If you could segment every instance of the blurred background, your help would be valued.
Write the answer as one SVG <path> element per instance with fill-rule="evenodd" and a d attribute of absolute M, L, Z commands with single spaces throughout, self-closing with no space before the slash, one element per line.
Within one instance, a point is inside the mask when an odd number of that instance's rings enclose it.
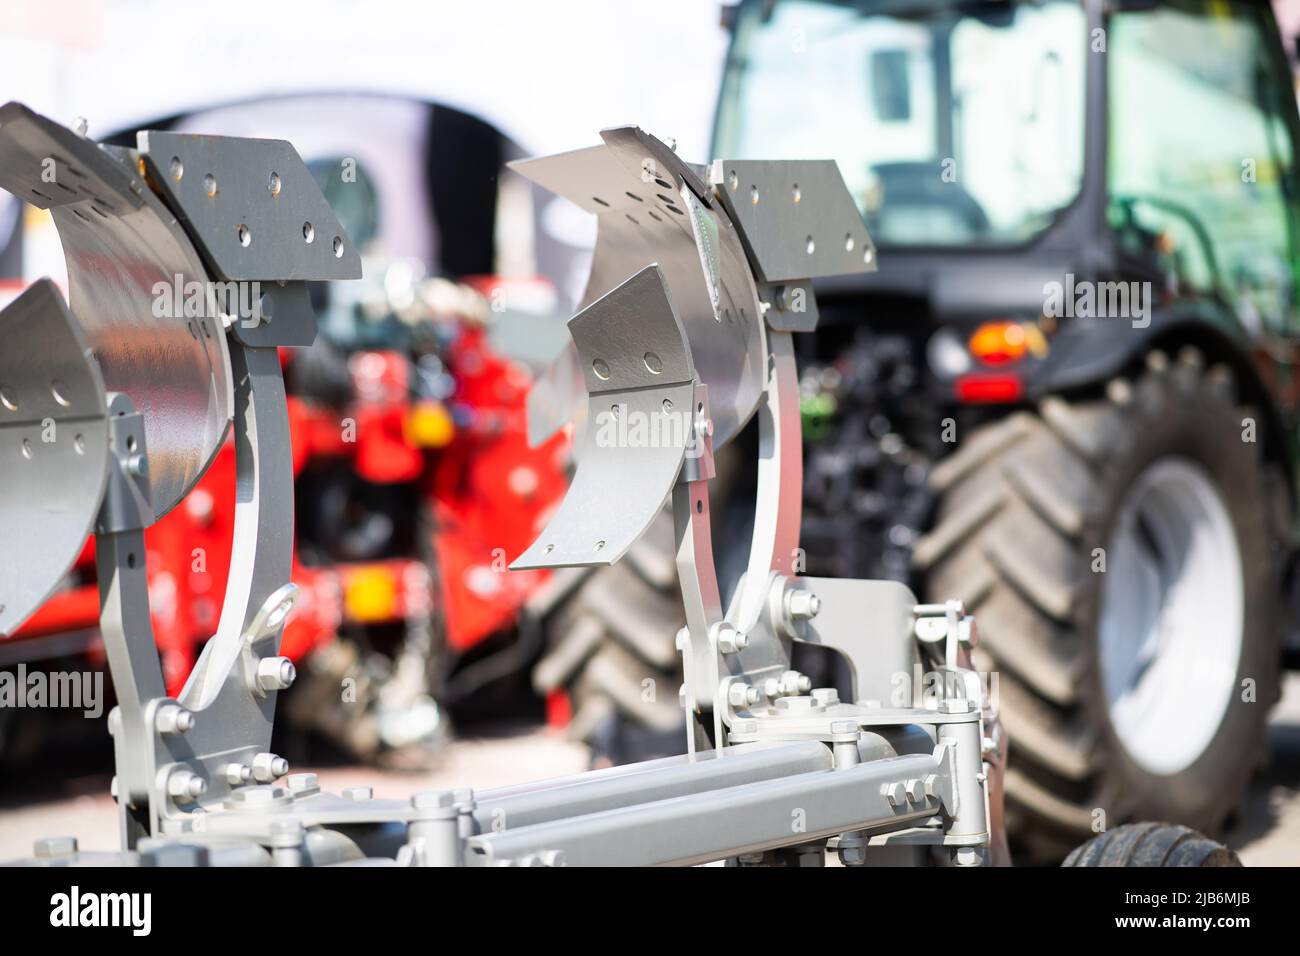
<path fill-rule="evenodd" d="M 572 467 L 566 429 L 537 444 L 528 435 L 527 390 L 565 352 L 565 322 L 582 301 L 596 221 L 508 170 L 510 160 L 590 146 L 602 128 L 633 123 L 671 143 L 688 162 L 719 156 L 837 158 L 881 249 L 881 277 L 889 276 L 891 246 L 999 247 L 1032 242 L 1073 205 L 1084 178 L 1084 14 L 1077 3 L 716 3 L 706 0 L 436 3 L 246 2 L 197 9 L 158 0 L 53 0 L 6 11 L 0 33 L 0 92 L 99 140 L 131 147 L 140 128 L 288 139 L 302 154 L 364 258 L 363 281 L 313 287 L 322 333 L 313 348 L 285 356 L 297 478 L 295 580 L 305 591 L 283 641 L 301 676 L 281 704 L 278 748 L 298 770 L 317 769 L 328 787 L 373 784 L 380 795 L 439 785 L 492 786 L 666 753 L 682 747 L 671 521 L 610 574 L 504 573 L 562 496 Z M 833 333 L 805 355 L 805 433 L 826 451 L 809 457 L 805 537 L 812 573 L 890 576 L 917 585 L 916 551 L 937 508 L 927 477 L 939 452 L 908 437 L 907 419 L 926 415 L 911 390 L 922 358 L 937 368 L 966 335 L 917 343 L 884 327 Z M 114 845 L 110 742 L 105 727 L 71 714 L 0 709 L 0 860 L 27 854 L 35 836 L 73 832 L 85 849 Z M 149 533 L 148 564 L 160 657 L 175 693 L 219 615 L 232 516 L 233 452 L 226 448 L 195 491 Z M 1245 800 L 1214 814 L 1247 862 L 1300 864 L 1300 690 L 1290 676 Z M 0 669 L 102 669 L 91 541 L 63 587 L 20 632 L 0 641 Z M 49 215 L 0 192 L 0 305 L 45 274 L 67 286 L 58 237 Z M 923 95 L 925 50 L 951 43 L 943 66 L 961 98 L 961 142 L 932 142 L 932 127 L 953 98 Z M 1270 89 L 1293 99 L 1300 0 L 1274 3 L 1284 69 Z M 959 198 L 934 199 L 947 156 L 971 170 Z M 1074 817 L 1025 800 L 1033 825 L 1068 830 Z M 1171 4 L 1231 26 L 1235 3 Z M 1169 63 L 1200 56 L 1195 32 L 1174 33 Z M 746 477 L 721 467 L 743 531 Z M 1172 142 L 1197 126 L 1191 111 L 1164 110 Z M 875 290 L 907 324 L 907 289 L 886 285 Z M 1266 317 L 1275 285 L 1252 284 L 1249 306 Z M 1019 721 L 1031 738 L 1056 726 L 1029 707 Z M 1199 122 L 1234 123 L 1238 104 L 1224 100 Z M 1024 393 L 960 395 L 961 400 L 1017 405 Z M 1123 78 L 1150 91 L 1160 72 Z M 1006 322 L 986 333 L 1006 345 Z M 1249 141 L 1248 118 L 1231 132 Z M 976 387 L 1010 387 L 987 376 Z"/>

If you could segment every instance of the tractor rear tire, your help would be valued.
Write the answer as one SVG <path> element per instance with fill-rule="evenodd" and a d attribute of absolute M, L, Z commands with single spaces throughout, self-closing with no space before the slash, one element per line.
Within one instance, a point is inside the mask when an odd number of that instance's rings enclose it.
<path fill-rule="evenodd" d="M 1062 864 L 1063 867 L 1079 868 L 1112 867 L 1241 867 L 1241 861 L 1234 851 L 1196 831 L 1184 826 L 1158 823 L 1136 823 L 1124 825 L 1095 837 L 1072 851 Z"/>
<path fill-rule="evenodd" d="M 616 765 L 685 751 L 684 720 L 677 693 L 682 682 L 681 659 L 675 645 L 676 632 L 686 624 L 677 583 L 671 513 L 663 510 L 649 530 L 617 565 L 591 571 L 545 622 L 551 645 L 533 670 L 533 688 L 543 696 L 562 689 L 569 693 L 573 714 L 569 736 L 591 747 L 593 766 Z"/>
<path fill-rule="evenodd" d="M 914 552 L 929 602 L 959 597 L 975 615 L 982 640 L 976 661 L 991 674 L 1010 741 L 1006 786 L 1008 829 L 1021 859 L 1058 860 L 1089 831 L 1135 819 L 1163 819 L 1215 834 L 1236 807 L 1266 750 L 1265 724 L 1279 691 L 1282 564 L 1290 501 L 1279 475 L 1265 463 L 1252 409 L 1239 406 L 1232 374 L 1224 366 L 1203 370 L 1200 353 L 1187 347 L 1175 362 L 1155 351 L 1134 381 L 1114 379 L 1101 397 L 1075 402 L 1057 396 L 980 428 L 931 471 L 940 498 L 936 522 Z M 1174 492 L 1148 506 L 1137 490 L 1159 479 L 1186 485 L 1189 507 L 1202 507 L 1204 520 L 1189 519 L 1179 548 Z M 1221 572 L 1206 571 L 1195 555 L 1222 555 Z M 1215 528 L 1223 548 L 1193 547 Z M 1188 695 L 1190 685 L 1213 687 L 1213 693 Z M 1168 718 L 1161 729 L 1152 718 L 1142 707 Z M 1213 628 L 1216 613 L 1237 625 Z"/>

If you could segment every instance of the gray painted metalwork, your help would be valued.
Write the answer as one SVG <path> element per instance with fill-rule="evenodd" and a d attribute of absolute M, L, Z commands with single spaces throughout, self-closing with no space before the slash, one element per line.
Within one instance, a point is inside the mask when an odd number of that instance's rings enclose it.
<path fill-rule="evenodd" d="M 361 259 L 295 148 L 285 141 L 147 131 L 139 133 L 138 148 L 150 175 L 150 184 L 160 192 L 191 232 L 202 235 L 205 254 L 219 278 L 230 280 L 311 280 L 361 278 Z"/>
<path fill-rule="evenodd" d="M 151 486 L 157 517 L 169 511 L 193 486 L 224 440 L 231 417 L 233 392 L 226 338 L 214 315 L 185 315 L 186 290 L 210 288 L 210 281 L 197 250 L 162 201 L 150 191 L 129 151 L 111 152 L 15 102 L 0 107 L 0 185 L 26 201 L 51 211 L 66 258 L 71 312 L 85 332 L 107 390 L 125 392 L 145 417 Z"/>
<path fill-rule="evenodd" d="M 659 268 L 651 264 L 588 306 L 568 322 L 590 396 L 586 427 L 577 456 L 579 464 L 568 495 L 535 543 L 511 565 L 512 569 L 613 564 L 646 531 L 672 490 L 691 439 L 695 371 L 682 326 Z"/>
<path fill-rule="evenodd" d="M 173 242 L 232 276 L 267 278 L 290 300 L 291 321 L 214 326 L 223 373 L 188 367 L 207 387 L 228 380 L 239 481 L 232 563 L 220 624 L 178 698 L 167 698 L 151 631 L 142 542 L 159 502 L 184 488 L 189 463 L 155 475 L 155 435 L 172 451 L 171 436 L 152 421 L 206 422 L 211 405 L 159 406 L 132 401 L 170 375 L 131 354 L 147 344 L 113 340 L 128 387 L 107 392 L 77 333 L 87 320 L 39 287 L 0 316 L 0 332 L 20 343 L 50 332 L 27 366 L 0 361 L 23 395 L 60 375 L 69 380 L 65 421 L 100 429 L 94 455 L 44 492 L 57 507 L 83 486 L 96 506 L 103 638 L 120 705 L 111 713 L 123 853 L 85 854 L 69 840 L 37 843 L 35 865 L 660 865 L 732 860 L 819 865 L 831 849 L 849 866 L 877 861 L 924 863 L 939 849 L 963 866 L 985 862 L 1002 755 L 1000 728 L 968 663 L 976 632 L 960 604 L 920 605 L 901 584 L 801 578 L 798 545 L 801 471 L 797 376 L 789 315 L 776 284 L 810 290 L 809 278 L 851 266 L 829 254 L 789 254 L 811 208 L 825 226 L 867 239 L 833 168 L 820 164 L 717 164 L 719 183 L 638 129 L 606 131 L 605 146 L 527 164 L 529 174 L 571 195 L 600 217 L 601 235 L 586 306 L 569 324 L 589 397 L 582 463 L 556 518 L 516 566 L 605 563 L 618 558 L 671 496 L 687 625 L 678 637 L 687 675 L 681 698 L 690 718 L 689 755 L 510 788 L 423 792 L 405 800 L 377 800 L 366 786 L 325 794 L 313 774 L 295 774 L 269 747 L 276 695 L 293 681 L 293 666 L 278 654 L 281 629 L 296 596 L 290 575 L 292 484 L 287 417 L 276 346 L 310 341 L 314 329 L 298 291 L 310 267 L 294 249 L 275 190 L 254 190 L 271 161 L 281 174 L 301 164 L 288 144 L 141 137 L 156 159 L 175 155 L 179 184 L 195 170 L 217 169 L 268 242 L 229 250 L 229 212 L 207 216 L 158 180 L 172 167 L 149 159 L 148 185 L 191 211 Z M 714 453 L 752 413 L 759 415 L 758 497 L 747 569 L 729 608 L 721 605 L 711 541 L 709 495 Z M 106 221 L 160 204 L 113 156 L 20 109 L 6 107 L 21 129 L 60 144 L 92 173 L 128 184 Z M 810 191 L 805 209 L 772 215 L 741 209 L 724 189 L 732 171 L 773 191 L 796 182 Z M 666 443 L 604 442 L 597 429 L 615 407 L 620 415 L 681 416 L 687 427 Z M 21 611 L 45 594 L 90 515 L 77 512 L 13 597 Z M 896 674 L 922 662 L 954 680 L 951 692 L 927 708 L 888 698 Z M 794 644 L 802 640 L 844 656 L 849 686 L 816 688 L 792 666 Z M 123 298 L 140 303 L 137 250 L 108 246 Z M 22 180 L 5 163 L 26 163 L 33 144 L 0 130 L 0 180 Z M 299 208 L 319 208 L 325 201 L 295 174 L 281 182 Z M 0 452 L 30 424 L 45 398 L 11 422 L 0 416 Z M 28 520 L 33 506 L 7 492 L 0 494 L 0 517 Z M 21 554 L 31 543 L 7 537 L 4 553 Z"/>
<path fill-rule="evenodd" d="M 21 546 L 0 548 L 0 636 L 11 632 L 39 607 L 81 551 L 104 492 L 108 466 L 107 413 L 103 383 L 84 336 L 52 282 L 41 279 L 0 312 L 0 450 L 5 487 L 0 499 L 0 524 L 8 540 Z"/>

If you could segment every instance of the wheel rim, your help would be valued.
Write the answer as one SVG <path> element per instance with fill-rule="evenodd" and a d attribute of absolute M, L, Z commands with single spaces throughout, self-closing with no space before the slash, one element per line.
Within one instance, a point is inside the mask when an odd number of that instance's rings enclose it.
<path fill-rule="evenodd" d="M 1134 761 L 1153 774 L 1173 774 L 1192 764 L 1205 750 L 1216 733 L 1233 694 L 1243 642 L 1243 586 L 1240 553 L 1232 521 L 1212 480 L 1200 466 L 1184 458 L 1165 458 L 1148 467 L 1130 487 L 1121 505 L 1108 554 L 1103 586 L 1099 634 L 1100 669 L 1112 727 Z"/>

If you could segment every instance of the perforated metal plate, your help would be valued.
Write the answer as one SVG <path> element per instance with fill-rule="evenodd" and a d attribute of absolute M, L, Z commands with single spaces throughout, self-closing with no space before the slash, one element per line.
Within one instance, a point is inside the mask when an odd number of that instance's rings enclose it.
<path fill-rule="evenodd" d="M 776 160 L 772 161 L 718 160 L 711 169 L 711 180 L 752 257 L 760 279 L 768 283 L 876 271 L 875 248 L 834 160 L 806 161 Z"/>
<path fill-rule="evenodd" d="M 361 260 L 296 149 L 287 141 L 238 138 L 149 131 L 139 133 L 138 144 L 153 183 L 204 246 L 215 274 L 226 280 L 314 280 L 353 279 L 361 277 Z"/>
<path fill-rule="evenodd" d="M 658 514 L 677 479 L 693 429 L 694 371 L 686 336 L 660 269 L 652 264 L 569 320 L 569 327 L 589 393 L 588 409 L 576 473 L 564 500 L 542 534 L 513 565 L 514 569 L 613 564 L 641 536 Z"/>
<path fill-rule="evenodd" d="M 186 234 L 132 166 L 132 153 L 109 151 L 15 102 L 0 108 L 0 185 L 39 207 L 51 209 L 67 261 L 71 311 L 86 335 L 108 390 L 126 392 L 144 417 L 153 503 L 159 517 L 175 505 L 199 477 L 220 446 L 232 417 L 233 394 L 225 335 L 212 317 L 188 317 L 176 309 L 176 296 L 157 292 L 181 288 L 209 283 L 207 272 Z"/>
<path fill-rule="evenodd" d="M 669 148 L 635 127 L 602 131 L 602 146 L 511 164 L 519 173 L 598 216 L 598 237 L 583 305 L 589 305 L 653 262 L 661 269 L 676 313 L 688 338 L 692 359 L 701 381 L 709 386 L 715 447 L 720 447 L 733 437 L 755 411 L 764 384 L 763 329 L 756 292 L 741 242 L 728 218 L 710 205 L 709 191 L 696 169 L 678 160 Z M 543 434 L 563 421 L 551 421 L 537 428 L 530 422 L 530 434 Z"/>
<path fill-rule="evenodd" d="M 0 313 L 0 522 L 6 545 L 0 549 L 0 637 L 10 634 L 43 603 L 81 551 L 97 512 L 105 484 L 109 458 L 104 387 L 82 332 L 53 283 L 43 279 L 32 286 Z"/>

